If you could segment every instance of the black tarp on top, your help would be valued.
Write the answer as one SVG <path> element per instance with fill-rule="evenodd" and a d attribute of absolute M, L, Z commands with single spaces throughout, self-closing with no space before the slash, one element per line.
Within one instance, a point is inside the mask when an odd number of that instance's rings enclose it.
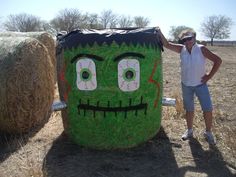
<path fill-rule="evenodd" d="M 87 45 L 94 46 L 92 45 L 96 42 L 98 45 L 102 45 L 105 41 L 106 44 L 110 45 L 113 41 L 120 45 L 123 43 L 136 45 L 138 44 L 143 45 L 150 45 L 150 44 L 155 47 L 157 47 L 163 50 L 163 47 L 159 37 L 159 35 L 157 31 L 154 27 L 150 28 L 127 28 L 105 29 L 78 29 L 71 32 L 65 35 L 62 35 L 58 36 L 58 43 L 60 47 L 69 49 L 74 48 L 80 45 L 84 46 Z"/>

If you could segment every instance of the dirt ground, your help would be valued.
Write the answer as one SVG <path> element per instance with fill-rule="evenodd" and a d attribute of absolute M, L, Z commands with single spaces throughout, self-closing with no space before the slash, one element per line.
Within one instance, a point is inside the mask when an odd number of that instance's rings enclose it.
<path fill-rule="evenodd" d="M 162 126 L 160 131 L 154 138 L 139 146 L 131 149 L 115 151 L 100 151 L 88 149 L 74 144 L 63 134 L 63 129 L 60 112 L 54 112 L 51 116 L 47 124 L 41 129 L 33 134 L 10 138 L 1 137 L 0 142 L 0 177 L 107 177 L 193 177 L 230 177 L 236 176 L 236 145 L 235 141 L 236 133 L 236 92 L 236 47 L 209 47 L 210 50 L 217 54 L 222 58 L 223 62 L 219 71 L 209 83 L 209 88 L 212 96 L 214 107 L 214 116 L 213 129 L 217 142 L 216 147 L 210 147 L 203 137 L 204 126 L 204 122 L 198 102 L 196 101 L 197 107 L 194 122 L 194 128 L 195 132 L 194 137 L 191 141 L 182 141 L 180 137 L 186 128 L 181 101 L 179 59 L 178 55 L 166 49 L 163 55 L 164 91 L 163 89 L 164 96 L 177 98 L 178 102 L 176 107 L 163 107 Z"/>

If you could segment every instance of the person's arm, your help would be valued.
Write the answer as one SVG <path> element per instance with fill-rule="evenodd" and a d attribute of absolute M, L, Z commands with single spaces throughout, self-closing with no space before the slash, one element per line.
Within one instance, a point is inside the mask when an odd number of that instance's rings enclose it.
<path fill-rule="evenodd" d="M 155 28 L 157 29 L 159 35 L 164 47 L 168 48 L 169 49 L 178 53 L 180 53 L 183 47 L 183 45 L 179 44 L 172 43 L 167 41 L 167 40 L 163 34 L 162 33 L 159 27 Z"/>
<path fill-rule="evenodd" d="M 219 68 L 222 62 L 222 59 L 220 57 L 213 53 L 204 46 L 200 48 L 202 49 L 201 50 L 204 56 L 205 57 L 211 61 L 213 62 L 213 66 L 210 72 L 204 76 L 202 78 L 202 83 L 205 83 L 212 78 Z"/>

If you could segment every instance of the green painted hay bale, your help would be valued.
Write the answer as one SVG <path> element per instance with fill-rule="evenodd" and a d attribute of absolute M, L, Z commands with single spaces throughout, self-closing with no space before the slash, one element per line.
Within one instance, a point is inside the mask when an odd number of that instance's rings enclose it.
<path fill-rule="evenodd" d="M 51 105 L 53 101 L 54 87 L 54 80 L 53 65 L 50 59 L 50 56 L 45 46 L 37 40 L 29 37 L 17 37 L 14 36 L 10 37 L 0 37 L 0 99 L 0 131 L 12 134 L 29 132 L 32 129 L 43 125 L 49 119 Z"/>
<path fill-rule="evenodd" d="M 159 131 L 161 124 L 161 114 L 162 108 L 161 104 L 162 92 L 162 72 L 161 45 L 159 42 L 154 28 L 149 28 L 145 29 L 130 29 L 124 30 L 120 29 L 90 30 L 80 30 L 74 31 L 59 39 L 57 49 L 57 60 L 58 86 L 61 100 L 67 104 L 67 108 L 62 111 L 63 123 L 66 132 L 74 142 L 83 146 L 96 149 L 111 149 L 128 148 L 136 146 L 152 138 Z"/>

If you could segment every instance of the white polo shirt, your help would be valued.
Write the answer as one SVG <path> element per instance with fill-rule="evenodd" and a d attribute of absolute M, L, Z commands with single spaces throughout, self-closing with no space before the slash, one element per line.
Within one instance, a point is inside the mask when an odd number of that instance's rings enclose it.
<path fill-rule="evenodd" d="M 206 60 L 202 53 L 201 48 L 204 45 L 194 44 L 192 48 L 191 52 L 190 54 L 185 46 L 184 46 L 181 51 L 180 55 L 181 63 L 181 80 L 184 85 L 189 86 L 196 86 L 202 84 L 201 79 L 205 74 L 206 73 L 205 66 L 205 62 Z"/>

